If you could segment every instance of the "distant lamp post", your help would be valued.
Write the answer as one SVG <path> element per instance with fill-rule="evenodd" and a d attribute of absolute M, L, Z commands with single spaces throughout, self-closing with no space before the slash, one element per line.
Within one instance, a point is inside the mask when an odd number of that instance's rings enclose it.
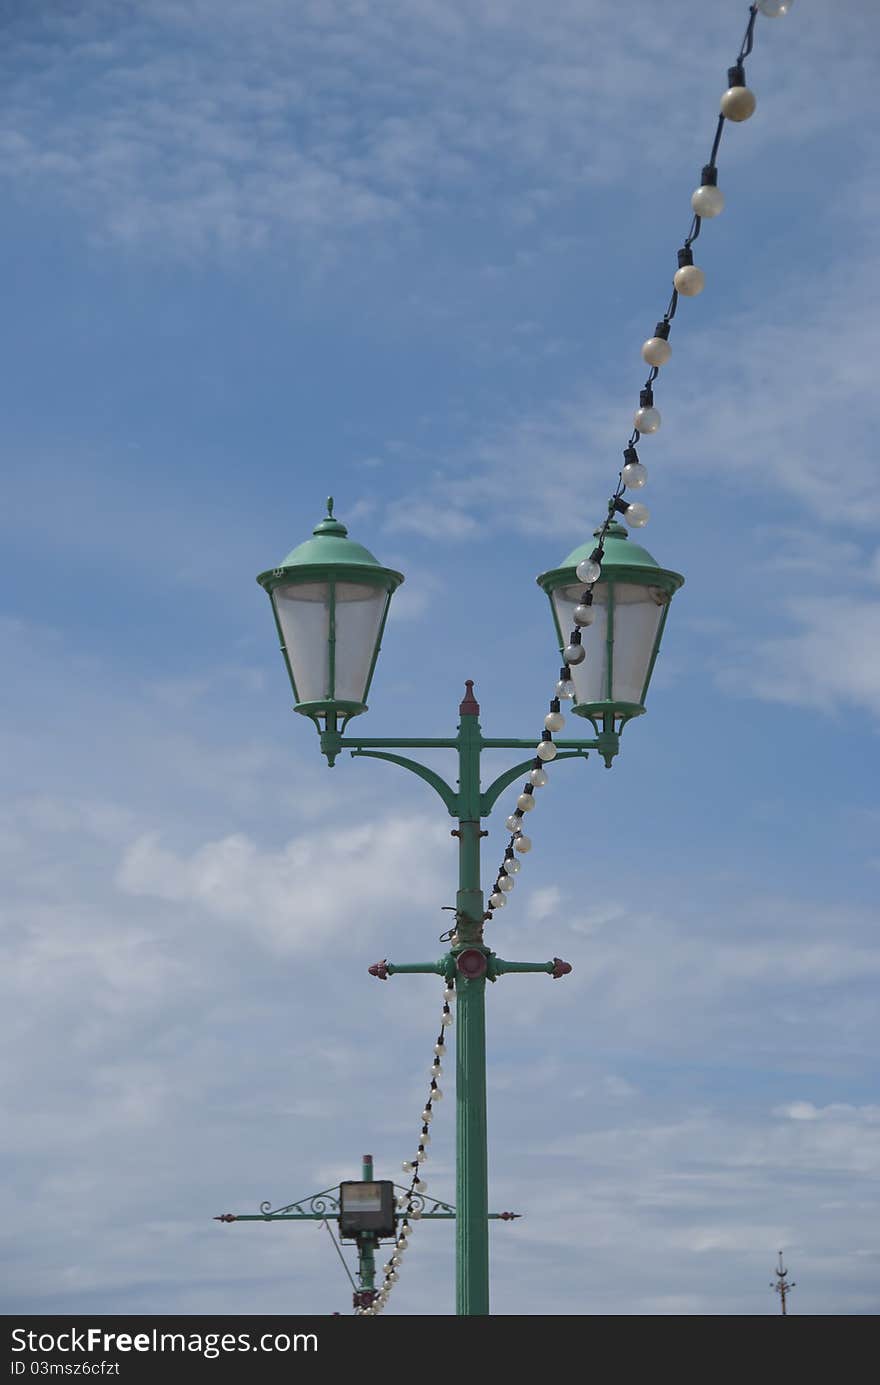
<path fill-rule="evenodd" d="M 775 1268 L 775 1282 L 771 1282 L 770 1286 L 780 1295 L 781 1315 L 788 1315 L 787 1299 L 792 1289 L 797 1286 L 795 1282 L 789 1282 L 787 1278 L 788 1271 L 783 1262 L 783 1254 L 781 1249 L 778 1254 L 778 1262 Z"/>
<path fill-rule="evenodd" d="M 629 719 L 642 713 L 671 597 L 684 579 L 662 568 L 615 523 L 606 527 L 600 571 L 587 544 L 537 580 L 550 598 L 564 663 L 559 698 L 575 697 L 575 711 L 593 723 L 594 739 L 560 739 L 548 730 L 542 739 L 491 739 L 482 734 L 472 680 L 467 680 L 454 738 L 372 738 L 342 734 L 349 720 L 364 711 L 391 597 L 403 578 L 348 538 L 346 529 L 333 515 L 330 500 L 327 515 L 307 541 L 257 579 L 270 596 L 298 711 L 312 718 L 320 733 L 321 750 L 331 766 L 344 748 L 354 756 L 385 759 L 418 775 L 437 792 L 454 821 L 459 845 L 459 885 L 448 951 L 436 961 L 403 964 L 377 963 L 369 970 L 382 981 L 397 973 L 434 973 L 455 986 L 457 1018 L 456 1069 L 457 1159 L 456 1170 L 457 1314 L 489 1314 L 485 1019 L 485 986 L 507 973 L 539 972 L 559 979 L 572 969 L 559 958 L 536 962 L 510 962 L 497 957 L 484 942 L 485 905 L 480 876 L 481 819 L 488 816 L 501 793 L 521 775 L 531 775 L 521 797 L 532 807 L 532 791 L 545 761 L 583 758 L 596 749 L 609 767 L 619 750 L 620 730 Z M 519 855 L 529 850 L 527 837 L 516 834 L 499 873 L 499 892 L 490 898 L 491 909 L 500 908 L 516 881 Z M 451 749 L 459 760 L 456 786 L 401 751 Z M 481 752 L 498 749 L 528 751 L 528 755 L 482 788 Z M 507 822 L 521 831 L 523 808 Z M 577 638 L 569 647 L 563 643 L 574 622 Z M 562 725 L 557 701 L 551 716 Z"/>
<path fill-rule="evenodd" d="M 661 568 L 644 548 L 628 538 L 627 530 L 617 522 L 610 524 L 604 539 L 601 572 L 588 607 L 581 604 L 585 584 L 577 575 L 578 565 L 590 562 L 592 544 L 581 545 L 572 552 L 560 567 L 543 574 L 536 579 L 550 599 L 560 650 L 564 654 L 569 633 L 575 626 L 579 631 L 584 655 L 580 662 L 570 664 L 574 693 L 573 712 L 591 720 L 598 734 L 619 733 L 627 721 L 644 713 L 647 693 L 672 597 L 685 580 L 680 574 Z"/>
<path fill-rule="evenodd" d="M 383 1242 L 395 1242 L 404 1215 L 395 1209 L 395 1193 L 408 1194 L 408 1189 L 385 1180 L 374 1180 L 373 1155 L 365 1154 L 362 1159 L 362 1179 L 344 1181 L 338 1186 L 275 1209 L 267 1202 L 262 1203 L 259 1214 L 224 1213 L 213 1218 L 221 1223 L 311 1221 L 323 1222 L 332 1237 L 331 1222 L 336 1222 L 340 1239 L 354 1241 L 358 1254 L 357 1281 L 352 1277 L 339 1245 L 334 1242 L 353 1288 L 353 1305 L 356 1310 L 372 1306 L 377 1294 L 375 1283 L 375 1252 Z M 416 1204 L 420 1221 L 456 1220 L 455 1206 L 414 1193 L 411 1200 Z M 491 1220 L 511 1221 L 519 1218 L 518 1212 L 488 1213 Z"/>

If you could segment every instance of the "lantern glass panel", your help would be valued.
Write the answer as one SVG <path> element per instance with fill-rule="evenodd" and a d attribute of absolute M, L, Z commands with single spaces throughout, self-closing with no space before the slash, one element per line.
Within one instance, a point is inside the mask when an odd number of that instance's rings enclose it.
<path fill-rule="evenodd" d="M 388 592 L 380 586 L 339 581 L 336 585 L 335 610 L 336 644 L 335 649 L 335 698 L 342 701 L 363 702 L 385 611 L 389 598 Z"/>
<path fill-rule="evenodd" d="M 620 581 L 598 583 L 593 590 L 594 622 L 580 631 L 586 656 L 580 665 L 573 666 L 571 671 L 578 704 L 605 702 L 641 704 L 664 609 L 669 599 L 667 593 L 656 587 Z M 564 640 L 573 626 L 573 613 L 582 596 L 583 585 L 559 588 L 552 596 Z M 611 666 L 609 687 L 609 603 L 611 612 Z"/>
<path fill-rule="evenodd" d="M 330 582 L 290 583 L 274 588 L 272 596 L 285 644 L 299 702 L 322 701 L 328 696 L 329 686 Z"/>

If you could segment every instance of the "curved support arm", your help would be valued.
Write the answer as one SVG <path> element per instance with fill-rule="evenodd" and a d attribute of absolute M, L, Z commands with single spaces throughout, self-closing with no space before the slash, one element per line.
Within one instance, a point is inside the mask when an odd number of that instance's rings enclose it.
<path fill-rule="evenodd" d="M 380 750 L 371 750 L 353 749 L 351 753 L 352 757 L 365 757 L 382 759 L 396 764 L 413 772 L 433 787 L 442 799 L 452 817 L 458 817 L 458 795 L 446 781 L 439 774 L 411 759 Z"/>
<path fill-rule="evenodd" d="M 522 762 L 498 776 L 480 796 L 480 812 L 483 817 L 489 816 L 495 803 L 502 792 L 518 777 L 532 768 L 534 756 L 530 759 Z M 587 759 L 589 751 L 585 750 L 573 751 L 558 753 L 552 763 L 565 759 L 576 758 Z"/>

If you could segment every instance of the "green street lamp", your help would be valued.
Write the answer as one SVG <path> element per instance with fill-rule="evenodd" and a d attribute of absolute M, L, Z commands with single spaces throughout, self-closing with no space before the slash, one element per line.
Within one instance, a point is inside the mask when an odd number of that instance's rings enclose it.
<path fill-rule="evenodd" d="M 600 577 L 592 593 L 592 621 L 581 629 L 581 641 L 586 654 L 582 662 L 570 666 L 575 695 L 572 711 L 590 720 L 597 732 L 620 732 L 627 721 L 645 712 L 645 701 L 672 597 L 685 580 L 680 574 L 661 568 L 644 548 L 630 540 L 626 529 L 616 521 L 605 529 Z M 592 544 L 577 546 L 560 567 L 540 575 L 536 580 L 550 599 L 560 650 L 564 650 L 568 633 L 576 623 L 585 583 L 577 578 L 577 565 L 590 559 Z"/>
<path fill-rule="evenodd" d="M 340 719 L 343 729 L 351 718 L 367 710 L 366 702 L 393 591 L 404 581 L 402 574 L 383 568 L 366 548 L 348 539 L 346 527 L 334 517 L 331 496 L 326 517 L 314 529 L 312 538 L 293 549 L 278 567 L 259 574 L 258 581 L 269 594 L 298 712 L 310 717 L 319 726 L 322 717 L 327 729 L 336 730 Z"/>
<path fill-rule="evenodd" d="M 459 841 L 459 884 L 448 952 L 434 962 L 394 964 L 384 960 L 368 969 L 381 981 L 396 973 L 432 973 L 455 983 L 457 1031 L 456 1056 L 456 1310 L 459 1315 L 489 1314 L 485 1012 L 485 985 L 511 973 L 544 973 L 558 979 L 572 969 L 559 958 L 532 962 L 504 961 L 484 943 L 485 907 L 480 875 L 481 819 L 488 816 L 501 793 L 517 778 L 542 765 L 535 740 L 483 737 L 472 680 L 467 680 L 456 736 L 444 738 L 371 738 L 343 734 L 347 721 L 364 710 L 391 597 L 403 575 L 382 567 L 370 553 L 350 540 L 328 504 L 328 515 L 309 540 L 257 579 L 270 595 L 297 710 L 312 718 L 319 730 L 321 750 L 331 766 L 344 748 L 354 757 L 382 758 L 413 772 L 434 789 L 457 824 L 452 833 Z M 609 768 L 618 752 L 621 730 L 628 720 L 642 713 L 671 597 L 684 579 L 662 568 L 615 523 L 605 527 L 601 575 L 592 590 L 595 612 L 574 612 L 584 590 L 575 568 L 589 554 L 589 544 L 571 554 L 564 564 L 537 579 L 550 598 L 560 647 L 574 618 L 586 657 L 565 659 L 575 683 L 575 711 L 592 722 L 595 738 L 555 740 L 555 761 L 580 758 L 597 749 Z M 451 749 L 458 759 L 457 787 L 400 750 Z M 528 755 L 482 788 L 481 752 L 502 749 L 528 751 Z"/>

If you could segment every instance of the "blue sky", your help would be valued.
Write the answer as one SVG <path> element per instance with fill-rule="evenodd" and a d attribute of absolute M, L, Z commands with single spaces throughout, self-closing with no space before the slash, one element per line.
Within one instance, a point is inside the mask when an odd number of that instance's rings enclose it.
<path fill-rule="evenodd" d="M 389 1177 L 412 1152 L 440 999 L 430 978 L 369 979 L 369 962 L 432 956 L 454 892 L 453 841 L 430 790 L 391 767 L 342 759 L 328 772 L 309 724 L 293 716 L 267 603 L 253 578 L 311 532 L 329 492 L 354 536 L 407 576 L 393 606 L 363 733 L 451 735 L 465 677 L 474 678 L 487 735 L 537 735 L 559 658 L 536 574 L 554 565 L 601 520 L 644 372 L 638 348 L 662 313 L 746 4 L 558 2 L 550 15 L 524 1 L 152 0 L 150 5 L 84 0 L 25 7 L 3 20 L 0 145 L 4 208 L 2 607 L 3 891 L 4 1312 L 251 1312 L 344 1310 L 347 1283 L 321 1229 L 216 1225 L 213 1213 L 287 1202 L 355 1174 L 365 1149 Z M 505 977 L 489 996 L 491 1203 L 527 1214 L 492 1231 L 495 1313 L 774 1313 L 768 1282 L 781 1245 L 797 1280 L 795 1313 L 875 1312 L 879 1261 L 873 1235 L 880 1143 L 876 1080 L 880 559 L 875 437 L 877 147 L 871 136 L 879 30 L 869 0 L 834 7 L 799 0 L 785 20 L 760 20 L 748 73 L 757 115 L 726 132 L 718 167 L 728 206 L 696 242 L 707 290 L 681 306 L 657 394 L 664 427 L 644 444 L 649 550 L 688 579 L 671 612 L 645 718 L 628 728 L 617 764 L 559 765 L 535 816 L 535 847 L 490 941 L 504 957 L 565 956 L 571 978 Z M 442 1224 L 419 1233 L 392 1301 L 395 1314 L 452 1311 L 452 1234 Z M 429 1191 L 454 1196 L 452 1103 L 435 1120 Z M 502 807 L 486 848 L 488 874 L 503 847 Z"/>

